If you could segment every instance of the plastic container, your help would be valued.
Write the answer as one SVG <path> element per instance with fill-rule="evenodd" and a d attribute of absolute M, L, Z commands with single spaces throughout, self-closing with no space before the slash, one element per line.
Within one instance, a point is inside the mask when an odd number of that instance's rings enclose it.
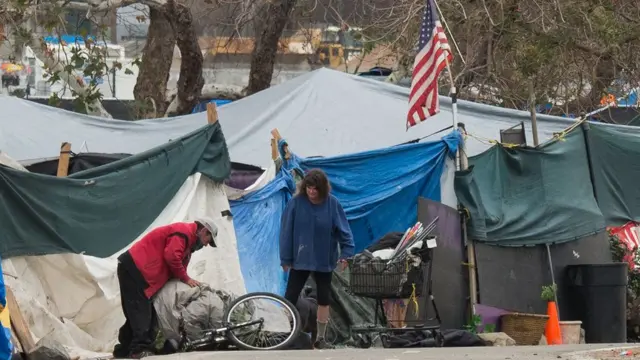
<path fill-rule="evenodd" d="M 581 329 L 582 321 L 560 321 L 560 326 L 563 345 L 567 345 L 578 344 L 580 343 Z"/>
<path fill-rule="evenodd" d="M 608 264 L 567 265 L 566 272 L 569 288 L 569 301 L 574 310 L 573 317 L 578 317 L 570 320 L 581 320 L 585 331 L 585 343 L 625 343 L 627 334 L 626 319 L 626 300 L 628 264 L 624 263 L 612 263 Z"/>

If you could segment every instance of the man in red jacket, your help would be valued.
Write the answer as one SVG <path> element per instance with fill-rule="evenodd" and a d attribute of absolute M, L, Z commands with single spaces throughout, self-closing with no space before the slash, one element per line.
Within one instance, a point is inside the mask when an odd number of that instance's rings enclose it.
<path fill-rule="evenodd" d="M 137 242 L 127 251 L 118 257 L 117 273 L 120 286 L 122 308 L 126 321 L 119 331 L 118 339 L 120 343 L 115 346 L 113 353 L 115 358 L 130 358 L 137 359 L 148 356 L 153 355 L 152 348 L 155 337 L 156 318 L 152 298 L 170 279 L 176 278 L 192 287 L 199 286 L 199 282 L 189 277 L 187 269 L 192 253 L 208 245 L 216 248 L 217 227 L 211 219 L 200 219 L 191 223 L 175 223 L 154 229 Z"/>

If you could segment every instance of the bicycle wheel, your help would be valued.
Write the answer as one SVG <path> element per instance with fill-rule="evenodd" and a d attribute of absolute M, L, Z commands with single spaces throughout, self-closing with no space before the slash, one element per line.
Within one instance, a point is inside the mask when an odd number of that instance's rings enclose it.
<path fill-rule="evenodd" d="M 301 320 L 297 308 L 284 298 L 275 294 L 263 292 L 245 294 L 237 299 L 229 306 L 224 316 L 225 322 L 231 326 L 262 319 L 261 323 L 228 331 L 227 337 L 234 345 L 243 350 L 281 350 L 286 348 L 294 341 L 301 331 Z M 270 305 L 257 306 L 253 303 L 261 300 L 273 303 Z"/>

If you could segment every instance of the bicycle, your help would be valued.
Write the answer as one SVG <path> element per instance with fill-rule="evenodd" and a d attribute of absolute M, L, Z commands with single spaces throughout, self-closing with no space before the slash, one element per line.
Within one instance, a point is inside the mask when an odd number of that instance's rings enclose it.
<path fill-rule="evenodd" d="M 281 296 L 265 292 L 257 292 L 244 295 L 236 299 L 228 306 L 223 317 L 222 327 L 209 329 L 202 332 L 201 336 L 195 339 L 188 338 L 183 319 L 180 319 L 179 331 L 180 335 L 180 340 L 170 339 L 165 343 L 165 352 L 170 353 L 177 353 L 197 351 L 226 350 L 232 346 L 240 350 L 282 350 L 288 348 L 300 333 L 301 329 L 301 321 L 299 313 L 296 307 Z M 274 331 L 273 329 L 262 332 L 268 327 L 266 319 L 276 315 L 277 311 L 266 313 L 260 318 L 253 320 L 247 320 L 246 315 L 257 310 L 267 310 L 250 305 L 249 302 L 260 299 L 272 300 L 281 308 L 287 317 L 281 325 L 288 324 L 292 329 L 288 332 Z M 248 336 L 256 334 L 260 335 L 255 343 L 251 344 L 247 341 Z M 286 334 L 282 340 L 270 345 L 265 344 L 270 340 Z M 235 310 L 240 310 L 240 314 L 234 314 Z M 236 331 L 248 330 L 245 332 L 236 333 Z M 254 326 L 258 328 L 249 329 Z"/>

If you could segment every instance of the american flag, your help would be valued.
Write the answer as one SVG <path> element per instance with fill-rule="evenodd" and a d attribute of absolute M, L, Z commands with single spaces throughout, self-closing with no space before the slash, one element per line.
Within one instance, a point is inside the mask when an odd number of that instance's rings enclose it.
<path fill-rule="evenodd" d="M 640 223 L 633 222 L 629 222 L 623 226 L 617 227 L 612 227 L 608 228 L 609 232 L 613 235 L 617 236 L 620 242 L 626 246 L 628 252 L 622 260 L 629 263 L 631 270 L 636 269 L 635 258 L 633 255 L 638 249 L 640 246 Z"/>
<path fill-rule="evenodd" d="M 418 47 L 418 52 L 415 58 L 409 102 L 409 110 L 407 118 L 407 129 L 438 113 L 439 109 L 438 88 L 438 78 L 442 70 L 446 67 L 447 62 L 452 63 L 453 57 L 444 30 L 439 20 L 434 0 L 427 0 L 423 16 Z"/>

